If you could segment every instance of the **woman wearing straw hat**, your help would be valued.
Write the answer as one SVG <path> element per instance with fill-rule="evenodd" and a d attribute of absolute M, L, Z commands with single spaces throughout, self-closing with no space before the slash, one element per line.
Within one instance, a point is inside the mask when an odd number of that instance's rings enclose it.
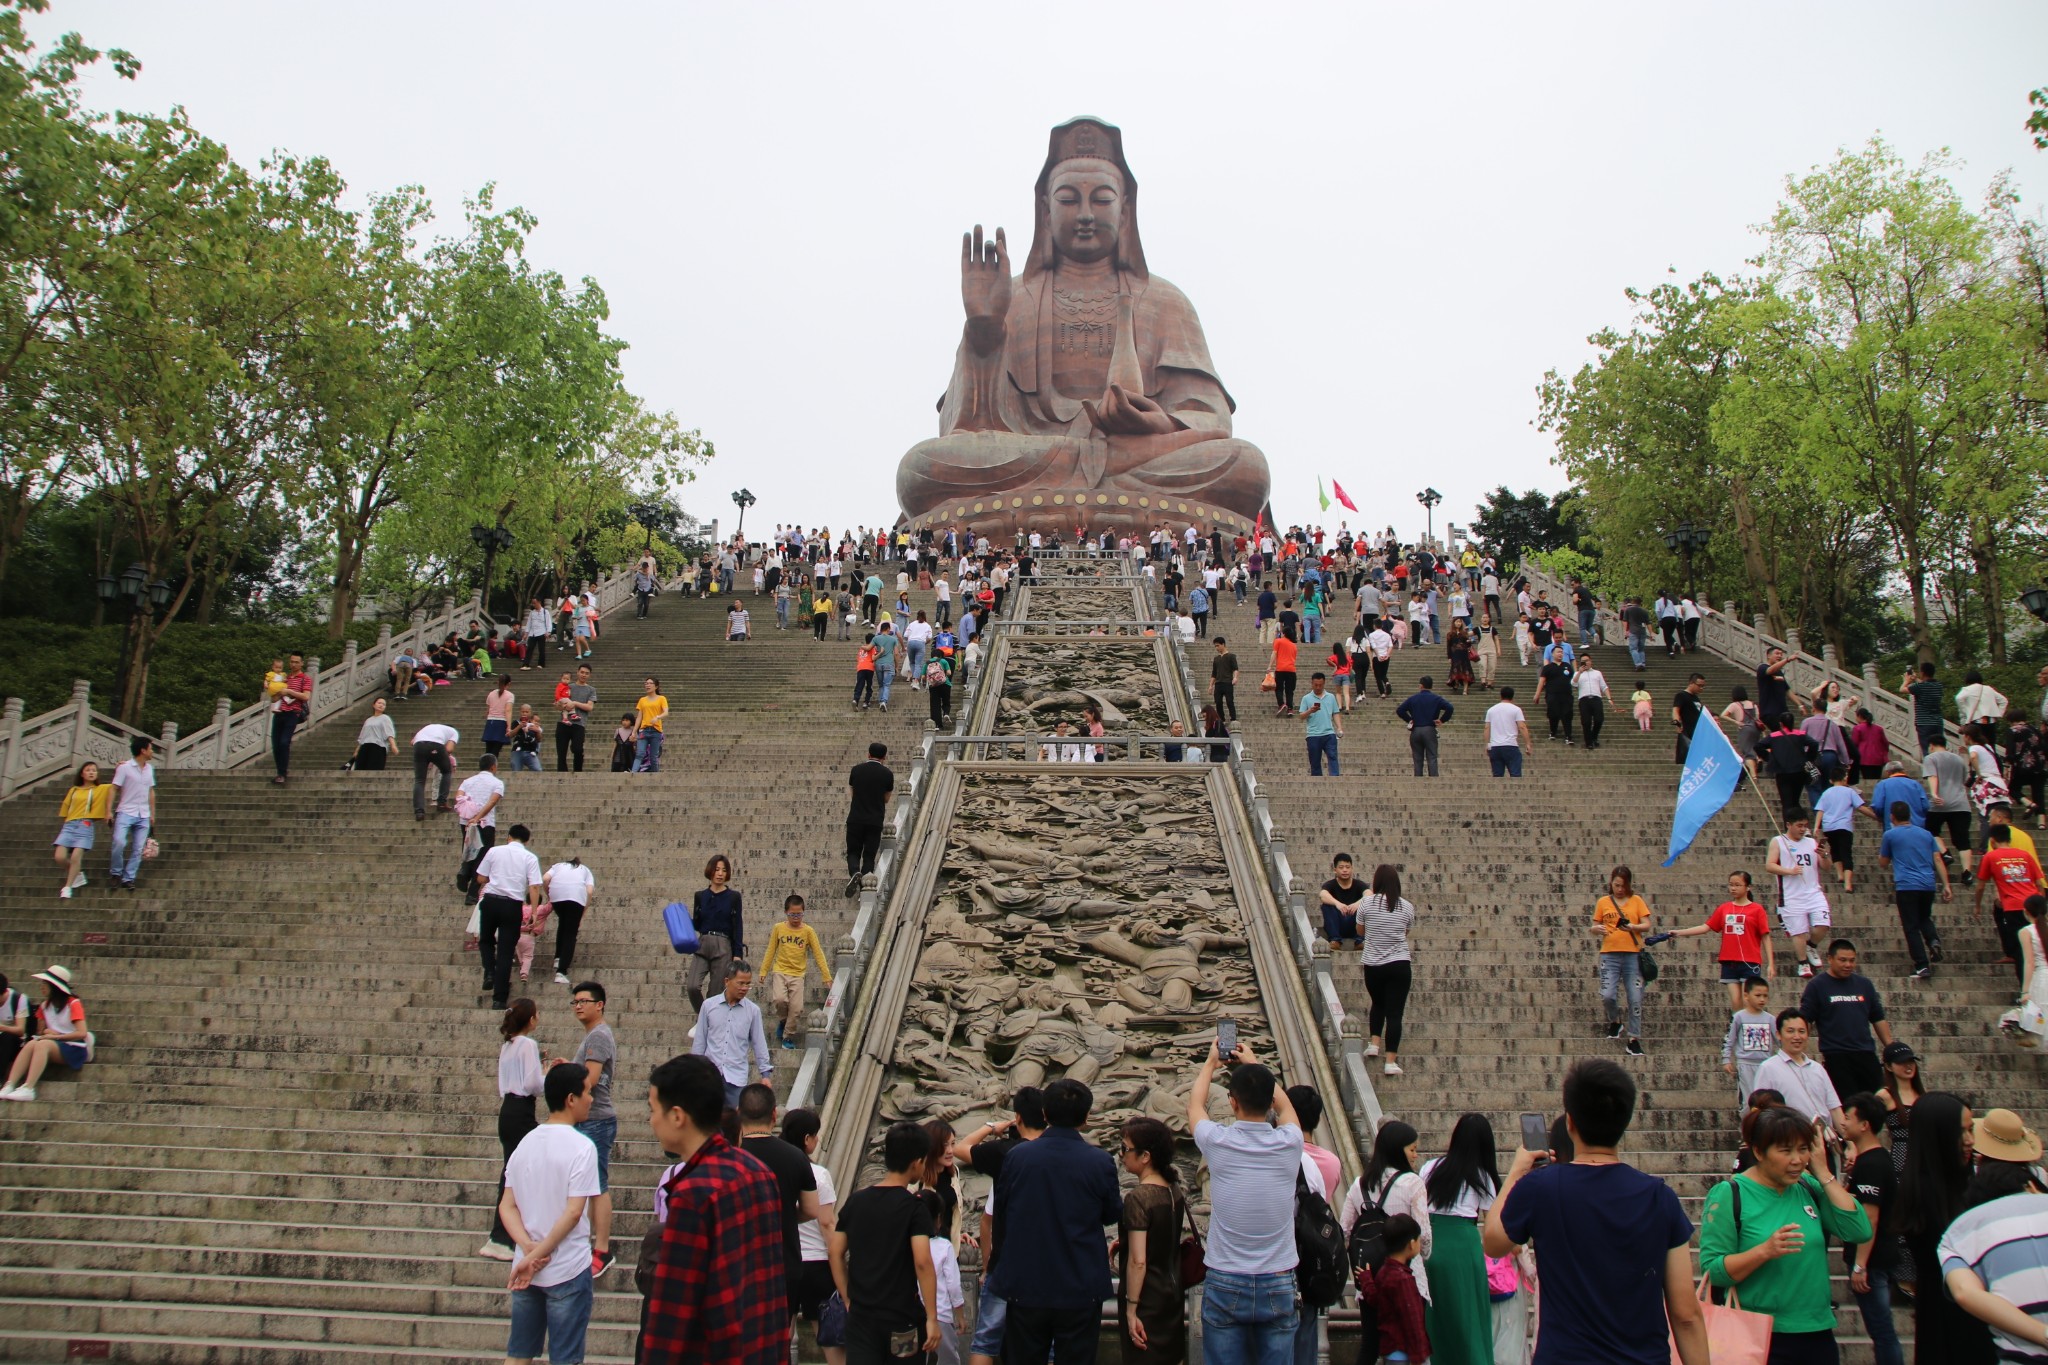
<path fill-rule="evenodd" d="M 34 979 L 45 982 L 46 997 L 38 1012 L 39 1035 L 27 1042 L 15 1059 L 6 1085 L 0 1088 L 0 1100 L 28 1102 L 36 1098 L 36 1084 L 52 1061 L 74 1070 L 82 1068 L 91 1058 L 91 1036 L 87 1030 L 85 1008 L 72 991 L 71 974 L 62 965 L 52 965 L 47 971 L 34 974 Z"/>
<path fill-rule="evenodd" d="M 2043 1154 L 2042 1140 L 2010 1110 L 1992 1109 L 1975 1121 L 1972 1131 L 1978 1169 L 1964 1195 L 1965 1210 L 1952 1221 L 1939 1240 L 1938 1251 L 1948 1295 L 1971 1318 L 1991 1331 L 1991 1348 L 1998 1360 L 2037 1360 L 2048 1356 L 2048 1310 L 2043 1309 L 2040 1282 L 2048 1261 L 2048 1199 L 2036 1164 Z M 1922 1293 L 1939 1292 L 1925 1285 Z"/>

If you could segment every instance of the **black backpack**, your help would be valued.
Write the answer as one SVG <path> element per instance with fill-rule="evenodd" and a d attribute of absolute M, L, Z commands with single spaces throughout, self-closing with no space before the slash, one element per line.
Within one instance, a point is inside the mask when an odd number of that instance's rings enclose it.
<path fill-rule="evenodd" d="M 1347 1246 L 1350 1264 L 1360 1279 L 1369 1276 L 1385 1261 L 1387 1249 L 1384 1232 L 1389 1217 L 1383 1204 L 1398 1176 L 1395 1172 L 1387 1172 L 1387 1177 L 1376 1194 L 1360 1189 L 1363 1207 L 1351 1230 Z"/>
<path fill-rule="evenodd" d="M 1338 1302 L 1350 1272 L 1343 1231 L 1327 1200 L 1308 1187 L 1304 1175 L 1298 1170 L 1295 1199 L 1295 1240 L 1298 1258 L 1297 1283 L 1304 1305 L 1322 1309 Z"/>

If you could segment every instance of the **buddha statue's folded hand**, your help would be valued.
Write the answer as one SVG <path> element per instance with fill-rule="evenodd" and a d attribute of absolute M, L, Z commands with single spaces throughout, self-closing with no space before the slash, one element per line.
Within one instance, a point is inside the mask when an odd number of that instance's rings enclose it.
<path fill-rule="evenodd" d="M 1083 399 L 1082 405 L 1094 427 L 1106 435 L 1147 435 L 1164 434 L 1179 429 L 1181 425 L 1155 401 L 1126 391 L 1120 384 L 1111 383 L 1100 403 Z"/>

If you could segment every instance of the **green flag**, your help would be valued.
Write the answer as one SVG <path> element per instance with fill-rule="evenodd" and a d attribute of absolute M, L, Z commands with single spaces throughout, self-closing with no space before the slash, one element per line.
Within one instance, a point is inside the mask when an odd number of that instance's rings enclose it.
<path fill-rule="evenodd" d="M 1320 475 L 1317 479 L 1319 507 L 1323 511 L 1327 511 L 1332 503 L 1324 491 Z"/>

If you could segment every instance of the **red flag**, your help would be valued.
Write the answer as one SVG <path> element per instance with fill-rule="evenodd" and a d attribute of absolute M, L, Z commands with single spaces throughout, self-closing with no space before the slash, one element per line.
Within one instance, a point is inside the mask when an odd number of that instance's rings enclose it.
<path fill-rule="evenodd" d="M 1351 511 L 1358 512 L 1358 508 L 1346 494 L 1339 483 L 1332 479 L 1332 489 L 1338 502 Z"/>

